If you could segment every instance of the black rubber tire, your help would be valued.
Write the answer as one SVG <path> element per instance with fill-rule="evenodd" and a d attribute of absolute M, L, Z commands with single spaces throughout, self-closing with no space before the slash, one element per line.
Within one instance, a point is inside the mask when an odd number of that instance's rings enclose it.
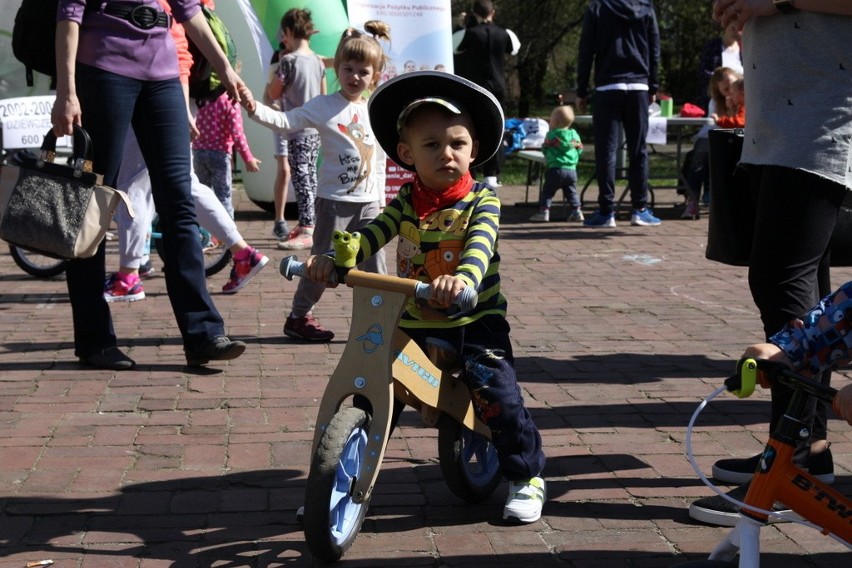
<path fill-rule="evenodd" d="M 25 272 L 30 275 L 39 278 L 50 278 L 65 272 L 67 261 L 60 259 L 56 259 L 36 253 L 30 252 L 13 245 L 9 245 L 10 253 L 15 264 Z"/>
<path fill-rule="evenodd" d="M 203 251 L 205 268 L 205 276 L 209 277 L 216 274 L 229 265 L 231 258 L 231 252 L 221 245 L 210 251 Z M 152 239 L 157 253 L 161 260 L 165 263 L 165 259 L 164 246 L 161 238 Z M 160 233 L 159 223 L 157 219 L 153 226 L 153 232 Z M 205 238 L 201 232 L 198 237 L 202 242 L 203 247 Z"/>
<path fill-rule="evenodd" d="M 313 556 L 321 562 L 337 562 L 352 544 L 359 533 L 369 505 L 369 498 L 360 504 L 351 502 L 351 490 L 363 462 L 362 456 L 363 446 L 369 434 L 369 418 L 365 411 L 355 407 L 340 409 L 334 416 L 320 439 L 312 460 L 309 474 L 307 479 L 303 523 L 305 539 Z M 342 521 L 345 526 L 337 537 L 332 531 L 333 523 L 339 529 L 340 519 L 334 516 L 333 512 L 344 500 L 348 505 L 348 517 Z M 348 446 L 358 457 L 357 471 L 345 470 L 341 463 L 346 460 L 344 453 Z M 333 501 L 335 488 L 339 489 L 341 478 L 350 479 L 348 498 L 345 493 L 339 501 Z M 362 443 L 349 444 L 357 437 Z M 336 496 L 342 496 L 339 491 Z"/>
<path fill-rule="evenodd" d="M 445 414 L 439 421 L 438 449 L 440 466 L 445 481 L 452 493 L 468 503 L 477 503 L 489 498 L 503 479 L 495 449 L 489 440 L 472 431 Z M 476 449 L 468 446 L 471 441 L 482 446 Z M 475 450 L 472 456 L 468 450 Z M 470 461 L 474 457 L 477 461 Z"/>

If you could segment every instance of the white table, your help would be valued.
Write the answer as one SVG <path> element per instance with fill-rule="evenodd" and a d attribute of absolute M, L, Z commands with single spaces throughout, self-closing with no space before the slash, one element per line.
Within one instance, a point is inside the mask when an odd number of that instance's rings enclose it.
<path fill-rule="evenodd" d="M 705 125 L 714 123 L 712 118 L 693 118 L 674 116 L 666 118 L 666 128 L 674 137 L 675 153 L 671 158 L 675 161 L 676 176 L 679 183 L 675 186 L 667 186 L 674 189 L 686 187 L 688 183 L 682 172 L 683 160 L 685 153 L 682 149 L 688 138 L 686 130 L 699 128 Z M 538 172 L 539 184 L 539 189 L 541 189 L 545 159 L 540 150 L 534 149 L 523 149 L 510 155 L 528 161 L 528 173 L 525 200 L 528 204 L 529 189 L 535 172 Z M 623 130 L 619 142 L 619 151 L 616 157 L 616 179 L 626 179 L 626 149 L 623 143 Z M 575 119 L 574 125 L 584 126 L 593 124 L 592 115 L 577 115 Z M 582 188 L 580 197 L 582 202 L 584 193 L 594 180 L 594 174 Z M 653 188 L 649 187 L 650 191 L 649 201 L 653 207 Z M 652 151 L 656 151 L 653 144 L 651 146 Z M 664 186 L 656 186 L 660 188 Z"/>

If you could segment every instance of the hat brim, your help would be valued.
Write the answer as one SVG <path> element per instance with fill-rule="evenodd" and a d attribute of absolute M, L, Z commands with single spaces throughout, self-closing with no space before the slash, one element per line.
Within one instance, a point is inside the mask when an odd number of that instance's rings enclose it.
<path fill-rule="evenodd" d="M 403 110 L 413 101 L 426 97 L 445 98 L 461 105 L 470 115 L 476 131 L 479 148 L 477 156 L 471 165 L 476 166 L 488 160 L 497 152 L 502 142 L 504 127 L 504 115 L 499 102 L 489 91 L 466 79 L 449 73 L 438 71 L 418 71 L 403 74 L 393 78 L 379 86 L 369 99 L 368 109 L 371 126 L 376 139 L 391 160 L 403 168 L 413 171 L 415 166 L 404 163 L 399 157 L 397 150 L 399 139 L 397 120 Z"/>

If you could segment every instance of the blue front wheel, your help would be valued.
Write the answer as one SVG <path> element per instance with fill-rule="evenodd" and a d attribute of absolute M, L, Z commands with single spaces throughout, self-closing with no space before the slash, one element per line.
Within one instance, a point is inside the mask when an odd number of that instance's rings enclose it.
<path fill-rule="evenodd" d="M 336 413 L 323 433 L 313 457 L 307 481 L 303 522 L 306 541 L 313 555 L 319 560 L 325 562 L 336 562 L 353 543 L 359 532 L 369 505 L 369 498 L 359 503 L 354 502 L 352 492 L 356 481 L 360 475 L 369 431 L 369 418 L 363 410 L 356 408 L 345 408 Z"/>

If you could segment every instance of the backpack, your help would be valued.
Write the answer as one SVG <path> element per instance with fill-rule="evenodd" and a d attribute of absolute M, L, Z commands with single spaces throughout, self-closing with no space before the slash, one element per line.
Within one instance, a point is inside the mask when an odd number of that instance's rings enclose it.
<path fill-rule="evenodd" d="M 52 77 L 56 77 L 55 41 L 57 22 L 58 0 L 23 0 L 16 15 L 12 32 L 12 49 L 14 57 L 25 65 L 27 86 L 34 86 L 33 70 Z M 86 12 L 92 10 L 96 7 L 91 0 L 87 0 Z"/>
<path fill-rule="evenodd" d="M 189 50 L 194 60 L 190 70 L 189 83 L 189 94 L 196 102 L 199 107 L 218 98 L 226 90 L 210 63 L 204 56 L 195 44 L 187 37 L 189 44 Z M 218 15 L 206 6 L 202 5 L 201 9 L 216 39 L 232 66 L 237 62 L 237 50 L 232 37 L 224 23 Z"/>
<path fill-rule="evenodd" d="M 27 85 L 33 87 L 33 70 L 49 76 L 56 76 L 55 40 L 58 0 L 23 0 L 16 15 L 12 32 L 12 50 L 15 58 L 25 65 Z"/>

